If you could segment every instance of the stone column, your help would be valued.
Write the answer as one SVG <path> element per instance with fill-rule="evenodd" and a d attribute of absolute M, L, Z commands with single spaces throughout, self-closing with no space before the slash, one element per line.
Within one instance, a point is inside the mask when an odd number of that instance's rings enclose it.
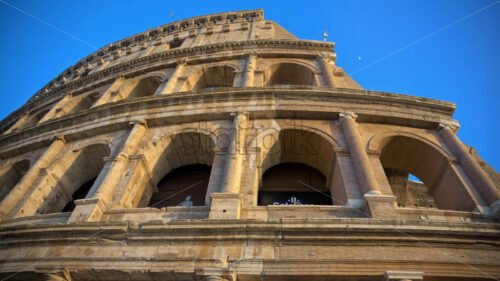
<path fill-rule="evenodd" d="M 380 187 L 370 160 L 367 154 L 359 133 L 355 119 L 358 117 L 353 112 L 340 113 L 341 124 L 344 136 L 349 148 L 353 166 L 359 186 L 360 186 L 363 196 L 361 210 L 372 217 L 383 218 L 392 218 L 398 215 L 395 212 L 396 203 L 395 196 L 391 195 L 382 195 Z"/>
<path fill-rule="evenodd" d="M 331 61 L 335 62 L 335 58 L 333 54 L 325 53 L 319 53 L 317 56 L 321 71 L 322 71 L 323 78 L 326 84 L 326 86 L 335 87 L 335 80 L 332 68 L 330 64 L 330 60 Z"/>
<path fill-rule="evenodd" d="M 247 121 L 247 117 L 245 113 L 240 112 L 231 114 L 234 116 L 232 130 L 232 134 L 229 146 L 224 177 L 222 192 L 231 193 L 239 193 L 239 186 L 241 178 L 242 166 L 242 162 L 245 151 L 244 150 L 244 144 L 246 129 Z"/>
<path fill-rule="evenodd" d="M 133 127 L 124 143 L 120 153 L 113 158 L 108 170 L 94 195 L 90 198 L 89 199 L 77 200 L 75 202 L 76 207 L 68 222 L 83 221 L 98 221 L 106 210 L 110 201 L 116 186 L 122 177 L 129 160 L 129 156 L 134 155 L 141 141 L 147 130 L 146 123 L 141 121 L 130 122 L 133 124 Z"/>
<path fill-rule="evenodd" d="M 243 88 L 244 87 L 253 87 L 254 85 L 254 72 L 256 67 L 257 61 L 257 55 L 254 53 L 250 53 L 252 54 L 249 54 L 246 60 L 246 68 L 244 74 Z"/>
<path fill-rule="evenodd" d="M 234 116 L 232 129 L 231 130 L 232 134 L 230 138 L 230 142 L 226 159 L 225 170 L 222 182 L 222 193 L 211 193 L 210 198 L 212 199 L 209 217 L 211 219 L 238 219 L 240 215 L 241 202 L 240 187 L 242 171 L 242 164 L 245 150 L 244 143 L 248 118 L 245 113 L 240 112 L 231 114 Z"/>
<path fill-rule="evenodd" d="M 439 130 L 439 134 L 451 151 L 458 159 L 461 165 L 471 180 L 486 202 L 495 216 L 500 216 L 500 193 L 495 184 L 480 166 L 471 154 L 467 150 L 465 146 L 458 138 L 454 132 L 454 127 L 447 124 L 440 124 L 441 129 Z"/>
<path fill-rule="evenodd" d="M 354 169 L 356 173 L 356 177 L 361 188 L 363 194 L 381 194 L 374 172 L 359 133 L 357 124 L 355 120 L 358 116 L 353 113 L 349 112 L 340 113 L 340 120 L 345 139 L 348 145 Z"/>
<path fill-rule="evenodd" d="M 106 103 L 111 101 L 119 94 L 119 90 L 120 88 L 123 84 L 125 80 L 125 76 L 118 76 L 113 83 L 105 92 L 91 107 L 95 107 Z"/>
<path fill-rule="evenodd" d="M 178 61 L 177 64 L 176 68 L 166 83 L 164 88 L 160 91 L 159 91 L 158 95 L 163 95 L 173 93 L 176 88 L 178 81 L 179 78 L 183 75 L 187 62 L 184 60 L 180 61 Z"/>
<path fill-rule="evenodd" d="M 53 106 L 51 110 L 46 114 L 45 114 L 39 122 L 40 123 L 45 122 L 45 121 L 55 117 L 59 116 L 62 111 L 64 113 L 63 109 L 68 102 L 70 102 L 73 97 L 73 95 L 72 93 L 68 93 L 67 95 L 62 98 L 59 102 L 57 102 L 55 106 Z"/>
<path fill-rule="evenodd" d="M 8 217 L 10 213 L 14 210 L 16 206 L 23 197 L 28 195 L 30 189 L 35 182 L 39 175 L 41 170 L 46 168 L 50 165 L 53 160 L 59 153 L 65 144 L 65 139 L 61 136 L 55 136 L 53 139 L 51 144 L 43 154 L 29 170 L 14 188 L 10 192 L 4 200 L 0 203 L 0 221 Z"/>

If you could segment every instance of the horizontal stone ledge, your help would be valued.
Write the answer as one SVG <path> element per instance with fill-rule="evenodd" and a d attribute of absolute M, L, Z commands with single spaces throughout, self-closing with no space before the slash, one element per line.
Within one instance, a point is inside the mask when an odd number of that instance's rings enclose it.
<path fill-rule="evenodd" d="M 391 106 L 391 114 L 387 116 L 387 106 L 382 110 L 374 110 L 372 101 L 364 105 L 357 103 L 358 95 L 369 96 L 361 93 L 365 91 L 359 91 L 355 94 L 341 91 L 334 88 L 323 89 L 319 92 L 313 89 L 268 89 L 246 89 L 242 91 L 235 91 L 231 87 L 223 90 L 198 92 L 191 94 L 187 93 L 125 100 L 100 106 L 74 114 L 53 119 L 33 127 L 0 137 L 0 146 L 5 146 L 0 153 L 1 157 L 9 157 L 9 151 L 27 151 L 46 146 L 53 135 L 59 133 L 68 133 L 64 136 L 69 141 L 98 134 L 130 128 L 130 121 L 139 118 L 147 120 L 149 126 L 159 126 L 166 124 L 229 119 L 234 108 L 228 108 L 222 103 L 238 100 L 244 103 L 256 96 L 269 100 L 256 106 L 245 106 L 245 110 L 249 112 L 251 119 L 284 118 L 327 119 L 334 120 L 338 119 L 338 113 L 346 110 L 356 111 L 359 122 L 374 122 L 386 124 L 405 125 L 411 125 L 428 129 L 436 128 L 443 119 L 451 118 L 454 107 L 449 104 L 433 103 L 431 99 L 425 108 L 422 103 L 416 106 L 417 113 L 408 113 L 408 106 L 397 107 L 395 103 Z M 320 107 L 313 112 L 307 109 L 311 104 L 304 106 L 300 99 L 301 95 L 311 99 L 318 96 L 328 97 L 332 103 L 327 108 Z M 176 112 L 181 109 L 183 103 L 188 104 L 197 99 L 202 99 L 207 106 L 200 110 Z M 280 95 L 289 95 L 297 99 L 288 106 L 275 104 Z M 433 105 L 448 110 L 434 112 Z M 353 103 L 346 101 L 340 103 L 340 96 L 345 97 Z M 166 107 L 171 110 L 165 112 Z M 161 109 L 161 113 L 154 111 Z"/>

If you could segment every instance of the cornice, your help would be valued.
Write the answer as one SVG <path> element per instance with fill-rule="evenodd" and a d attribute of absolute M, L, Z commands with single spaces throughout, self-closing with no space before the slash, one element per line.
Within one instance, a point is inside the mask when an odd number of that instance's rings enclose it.
<path fill-rule="evenodd" d="M 263 39 L 261 40 L 252 40 L 228 42 L 204 45 L 192 47 L 169 50 L 152 54 L 148 56 L 136 58 L 104 69 L 72 80 L 65 83 L 52 90 L 48 90 L 46 86 L 40 90 L 20 108 L 10 114 L 0 122 L 0 132 L 4 131 L 28 111 L 45 101 L 52 98 L 56 98 L 69 91 L 87 84 L 95 83 L 99 80 L 117 76 L 133 69 L 155 64 L 166 62 L 166 66 L 174 62 L 169 61 L 186 57 L 190 57 L 202 54 L 206 54 L 217 53 L 227 51 L 243 51 L 264 54 L 271 49 L 278 50 L 288 50 L 292 49 L 301 50 L 305 50 L 310 53 L 313 58 L 317 51 L 333 51 L 334 43 L 328 42 L 302 40 L 274 39 Z M 278 54 L 267 54 L 266 57 L 275 56 Z M 50 85 L 52 81 L 48 85 Z"/>
<path fill-rule="evenodd" d="M 49 120 L 38 125 L 5 135 L 0 137 L 0 149 L 4 157 L 12 154 L 4 151 L 27 151 L 44 144 L 55 134 L 64 133 L 68 141 L 79 139 L 78 135 L 87 136 L 99 133 L 118 131 L 129 127 L 128 123 L 138 116 L 144 117 L 150 126 L 160 126 L 164 124 L 183 123 L 188 119 L 194 122 L 198 120 L 220 120 L 230 118 L 229 114 L 237 108 L 228 108 L 224 102 L 237 102 L 250 114 L 250 118 L 285 118 L 291 114 L 305 118 L 326 119 L 337 120 L 339 113 L 348 110 L 356 112 L 360 122 L 376 122 L 399 125 L 412 122 L 423 128 L 432 129 L 444 120 L 450 120 L 455 108 L 453 103 L 388 93 L 372 92 L 363 90 L 317 87 L 296 86 L 294 87 L 272 87 L 224 88 L 213 90 L 207 90 L 129 99 L 107 104 L 76 113 Z M 201 110 L 185 112 L 183 105 L 201 101 L 205 104 Z M 258 106 L 244 105 L 257 97 L 262 101 Z M 375 109 L 381 105 L 383 106 L 382 110 Z"/>

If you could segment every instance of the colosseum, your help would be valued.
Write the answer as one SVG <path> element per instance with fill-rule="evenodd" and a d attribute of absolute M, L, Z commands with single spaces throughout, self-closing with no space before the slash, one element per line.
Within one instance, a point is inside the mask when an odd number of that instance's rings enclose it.
<path fill-rule="evenodd" d="M 254 281 L 321 280 L 357 281 L 366 280 L 500 280 L 500 205 L 499 174 L 457 138 L 458 122 L 452 118 L 455 103 L 364 89 L 337 66 L 333 42 L 300 40 L 278 24 L 263 17 L 263 9 L 206 15 L 170 23 L 107 45 L 68 68 L 0 123 L 0 279 L 69 281 L 156 280 Z"/>

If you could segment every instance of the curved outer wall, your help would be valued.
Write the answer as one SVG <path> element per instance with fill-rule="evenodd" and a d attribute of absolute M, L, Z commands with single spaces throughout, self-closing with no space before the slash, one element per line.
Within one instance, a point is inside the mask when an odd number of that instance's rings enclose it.
<path fill-rule="evenodd" d="M 71 66 L 0 123 L 0 277 L 10 280 L 264 280 L 484 280 L 500 278 L 498 245 L 500 208 L 499 175 L 456 137 L 458 122 L 452 119 L 455 104 L 412 96 L 364 90 L 337 66 L 333 43 L 300 40 L 274 22 L 263 19 L 263 10 L 249 10 L 198 17 L 168 24 L 108 45 Z M 321 191 L 314 181 L 291 180 L 300 175 L 286 170 L 290 163 L 307 166 L 323 179 Z M 299 190 L 310 192 L 305 196 L 269 205 L 260 203 L 265 194 L 295 194 Z M 176 173 L 189 184 L 183 189 L 167 189 Z M 328 203 L 302 205 L 299 201 L 326 195 Z M 268 179 L 277 166 L 282 169 L 271 189 Z M 416 175 L 422 182 L 408 181 L 408 174 Z M 210 168 L 210 172 L 202 179 L 201 166 Z M 181 196 L 177 203 L 157 204 Z"/>

